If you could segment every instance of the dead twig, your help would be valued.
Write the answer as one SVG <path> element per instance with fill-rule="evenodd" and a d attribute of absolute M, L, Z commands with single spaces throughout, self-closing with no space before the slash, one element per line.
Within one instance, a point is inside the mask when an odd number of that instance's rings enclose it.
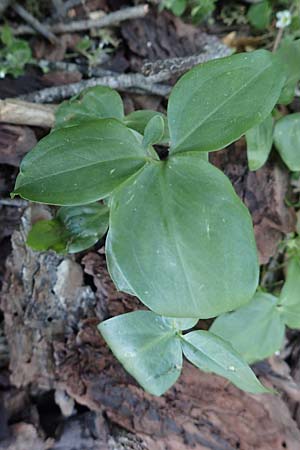
<path fill-rule="evenodd" d="M 199 54 L 185 57 L 181 57 L 171 58 L 163 60 L 157 60 L 153 62 L 148 62 L 143 65 L 142 70 L 143 74 L 148 75 L 152 75 L 163 72 L 172 74 L 186 71 L 199 64 L 204 63 L 210 60 L 216 59 L 228 56 L 232 53 L 232 49 L 221 43 L 220 43 L 212 48 L 207 48 L 206 51 Z"/>
<path fill-rule="evenodd" d="M 0 122 L 9 123 L 19 125 L 39 126 L 46 128 L 51 128 L 54 124 L 55 118 L 54 116 L 55 106 L 51 105 L 41 105 L 33 103 L 26 102 L 15 99 L 7 99 L 5 100 L 0 100 Z"/>
<path fill-rule="evenodd" d="M 0 0 L 0 14 L 4 13 L 4 12 L 9 5 L 10 5 L 11 1 L 9 0 Z"/>
<path fill-rule="evenodd" d="M 0 199 L 0 206 L 7 206 L 20 208 L 25 207 L 28 205 L 28 201 L 19 199 Z M 1 337 L 1 329 L 0 331 L 0 339 Z"/>
<path fill-rule="evenodd" d="M 107 76 L 85 80 L 67 85 L 57 86 L 36 91 L 32 93 L 21 96 L 20 99 L 32 102 L 41 103 L 45 103 L 58 102 L 62 100 L 76 95 L 86 88 L 92 87 L 100 85 L 105 86 L 122 91 L 127 91 L 140 93 L 145 92 L 155 95 L 163 96 L 163 97 L 168 95 L 171 89 L 170 85 L 158 84 L 161 80 L 159 76 L 146 77 L 140 74 L 122 74 L 115 76 Z"/>
<path fill-rule="evenodd" d="M 101 28 L 105 27 L 114 26 L 125 20 L 134 19 L 138 18 L 143 17 L 147 14 L 149 9 L 148 5 L 139 5 L 139 6 L 124 8 L 118 11 L 110 13 L 98 19 L 91 19 L 69 22 L 71 23 L 58 23 L 47 28 L 52 33 L 57 34 L 77 32 L 82 31 L 93 28 Z M 36 34 L 36 27 L 31 26 L 21 26 L 13 30 L 14 35 L 31 34 Z"/>
<path fill-rule="evenodd" d="M 13 7 L 14 11 L 35 30 L 47 39 L 52 43 L 57 43 L 59 42 L 55 35 L 49 30 L 47 26 L 41 23 L 34 17 L 33 17 L 24 7 L 17 3 L 13 3 L 12 7 Z"/>

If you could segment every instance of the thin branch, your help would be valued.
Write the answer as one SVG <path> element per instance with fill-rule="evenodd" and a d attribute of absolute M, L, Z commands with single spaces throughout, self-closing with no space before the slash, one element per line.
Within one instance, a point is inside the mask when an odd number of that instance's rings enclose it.
<path fill-rule="evenodd" d="M 10 5 L 11 1 L 9 0 L 0 0 L 0 14 L 4 13 L 7 7 Z"/>
<path fill-rule="evenodd" d="M 28 201 L 19 199 L 0 199 L 0 206 L 5 206 L 21 208 L 25 207 L 28 205 Z"/>
<path fill-rule="evenodd" d="M 170 86 L 163 84 L 156 84 L 160 77 L 146 77 L 140 74 L 122 74 L 117 76 L 108 76 L 97 78 L 93 78 L 75 83 L 43 89 L 32 93 L 21 96 L 20 99 L 32 102 L 41 103 L 45 103 L 58 102 L 62 100 L 76 95 L 86 88 L 93 87 L 98 85 L 107 86 L 121 91 L 138 92 L 138 93 L 145 92 L 155 95 L 162 96 L 167 96 L 171 90 Z"/>
<path fill-rule="evenodd" d="M 118 11 L 110 13 L 98 19 L 91 19 L 85 20 L 75 21 L 68 23 L 58 23 L 48 27 L 49 31 L 55 34 L 69 33 L 82 31 L 93 28 L 101 28 L 105 27 L 114 26 L 118 24 L 123 21 L 144 17 L 148 13 L 149 9 L 148 5 L 138 5 L 140 6 L 130 7 L 124 8 Z M 35 30 L 33 26 L 21 26 L 13 30 L 14 35 L 29 34 L 35 34 Z"/>
<path fill-rule="evenodd" d="M 59 42 L 55 35 L 50 31 L 46 25 L 42 24 L 34 17 L 24 8 L 19 4 L 17 3 L 13 3 L 12 7 L 13 7 L 14 11 L 35 30 L 47 39 L 52 43 L 57 43 Z"/>

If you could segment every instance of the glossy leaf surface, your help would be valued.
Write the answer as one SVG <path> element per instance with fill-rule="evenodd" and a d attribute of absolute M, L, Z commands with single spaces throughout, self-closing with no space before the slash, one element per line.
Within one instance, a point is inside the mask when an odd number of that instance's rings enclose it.
<path fill-rule="evenodd" d="M 293 113 L 295 114 L 290 114 L 283 117 L 275 124 L 274 135 L 274 141 L 275 145 L 287 167 L 292 171 L 300 171 L 300 113 Z"/>
<path fill-rule="evenodd" d="M 284 321 L 283 321 L 277 305 L 278 299 L 270 294 L 262 293 L 256 293 L 252 300 L 244 306 L 233 312 L 221 315 L 215 320 L 210 329 L 211 332 L 230 342 L 234 349 L 249 363 L 261 360 L 273 354 L 280 349 L 283 343 L 285 328 Z"/>
<path fill-rule="evenodd" d="M 17 179 L 14 194 L 33 201 L 59 205 L 78 205 L 96 201 L 109 195 L 113 190 L 141 168 L 146 163 L 147 158 L 141 143 L 141 137 L 114 119 L 99 119 L 75 127 L 63 128 L 53 132 L 40 141 L 34 149 L 23 159 Z"/>
<path fill-rule="evenodd" d="M 257 170 L 263 166 L 267 160 L 271 150 L 273 142 L 273 119 L 270 114 L 263 122 L 257 125 L 246 132 L 247 150 L 247 155 L 249 168 L 253 171 Z"/>
<path fill-rule="evenodd" d="M 261 385 L 254 373 L 240 355 L 235 351 L 231 345 L 212 333 L 205 331 L 194 331 L 184 335 L 181 339 L 183 352 L 185 357 L 192 363 L 200 369 L 206 372 L 212 372 L 229 380 L 239 388 L 248 392 L 255 393 L 264 393 L 269 391 Z"/>
<path fill-rule="evenodd" d="M 182 351 L 180 342 L 175 329 L 164 319 L 149 311 L 135 311 L 135 312 L 124 314 L 105 321 L 100 324 L 99 329 L 102 335 L 114 354 L 122 364 L 127 371 L 138 381 L 145 390 L 155 395 L 161 395 L 170 387 L 175 383 L 180 374 L 182 367 Z"/>
<path fill-rule="evenodd" d="M 260 50 L 250 53 L 243 53 L 212 61 L 196 67 L 184 75 L 174 87 L 170 96 L 168 107 L 168 116 L 171 141 L 171 152 L 200 151 L 210 151 L 220 149 L 237 139 L 247 131 L 265 119 L 271 112 L 279 97 L 285 78 L 278 60 L 270 53 L 264 50 Z"/>
<path fill-rule="evenodd" d="M 56 119 L 55 124 L 55 128 L 59 128 L 67 126 L 73 126 L 86 121 L 104 118 L 114 118 L 120 120 L 122 120 L 124 116 L 124 111 L 122 99 L 116 91 L 107 87 L 97 86 L 96 87 L 90 88 L 82 92 L 68 101 L 63 102 L 58 108 L 55 114 Z"/>
<path fill-rule="evenodd" d="M 154 311 L 164 316 L 206 318 L 234 309 L 249 301 L 255 292 L 258 280 L 258 268 L 257 255 L 250 214 L 235 193 L 228 179 L 217 169 L 210 164 L 198 158 L 197 154 L 172 156 L 168 161 L 156 162 L 144 168 L 141 172 L 126 183 L 113 195 L 110 216 L 110 227 L 106 243 L 106 251 L 110 273 L 118 289 L 137 295 L 141 301 Z"/>

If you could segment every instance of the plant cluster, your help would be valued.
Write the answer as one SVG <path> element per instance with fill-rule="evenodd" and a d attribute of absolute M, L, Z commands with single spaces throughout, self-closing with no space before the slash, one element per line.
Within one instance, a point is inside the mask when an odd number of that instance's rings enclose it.
<path fill-rule="evenodd" d="M 0 39 L 0 78 L 3 78 L 7 75 L 12 75 L 13 77 L 17 77 L 23 74 L 25 66 L 29 63 L 33 61 L 32 57 L 32 53 L 29 44 L 24 40 L 15 38 L 9 26 L 8 25 L 4 25 L 1 30 Z"/>
<path fill-rule="evenodd" d="M 125 116 L 122 101 L 117 92 L 103 87 L 92 88 L 58 108 L 55 127 L 23 160 L 13 194 L 34 201 L 61 206 L 55 219 L 34 226 L 27 240 L 37 250 L 53 248 L 62 251 L 78 251 L 90 246 L 105 233 L 107 226 L 106 255 L 109 272 L 118 289 L 138 297 L 151 311 L 137 311 L 109 319 L 99 324 L 100 331 L 114 353 L 128 371 L 149 392 L 160 396 L 178 379 L 182 365 L 182 355 L 202 370 L 224 376 L 237 386 L 251 392 L 266 392 L 236 348 L 236 343 L 227 341 L 226 323 L 216 331 L 217 322 L 210 331 L 189 331 L 199 320 L 219 316 L 234 310 L 239 314 L 256 302 L 260 294 L 254 296 L 258 285 L 259 271 L 257 254 L 250 214 L 235 192 L 228 178 L 208 161 L 208 153 L 223 148 L 266 120 L 290 83 L 288 68 L 279 56 L 260 50 L 250 53 L 242 53 L 197 66 L 183 76 L 173 88 L 168 103 L 167 116 L 153 111 L 137 111 Z M 268 297 L 268 311 L 290 326 L 287 316 L 292 309 L 283 292 L 278 301 Z M 160 158 L 155 145 L 169 143 L 168 155 Z M 265 313 L 265 296 L 258 307 Z M 219 323 L 228 320 L 226 315 L 218 319 Z"/>

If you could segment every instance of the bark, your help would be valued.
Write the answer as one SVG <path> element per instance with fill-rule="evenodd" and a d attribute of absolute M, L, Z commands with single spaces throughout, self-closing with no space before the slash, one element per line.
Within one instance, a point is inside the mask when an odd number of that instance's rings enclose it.
<path fill-rule="evenodd" d="M 96 328 L 97 322 L 109 316 L 138 308 L 137 299 L 116 291 L 108 275 L 102 253 L 92 252 L 86 255 L 83 262 L 86 272 L 98 280 L 95 292 L 88 286 L 84 286 L 84 274 L 80 265 L 72 258 L 59 256 L 51 252 L 41 253 L 31 251 L 25 244 L 26 236 L 31 223 L 40 218 L 49 218 L 49 211 L 43 207 L 35 205 L 27 210 L 22 220 L 22 226 L 12 237 L 13 252 L 7 263 L 7 271 L 1 297 L 1 307 L 4 312 L 6 334 L 10 351 L 11 382 L 19 389 L 27 389 L 30 393 L 54 390 L 56 402 L 65 415 L 73 414 L 78 404 L 84 405 L 94 412 L 89 418 L 79 415 L 71 416 L 54 436 L 50 449 L 112 449 L 127 448 L 151 450 L 185 450 L 189 448 L 199 450 L 232 450 L 238 448 L 245 450 L 278 450 L 284 448 L 299 450 L 300 433 L 285 402 L 279 395 L 249 395 L 237 389 L 222 378 L 202 372 L 185 362 L 183 373 L 176 385 L 160 398 L 145 393 L 123 369 L 104 343 Z M 14 443 L 3 448 L 26 450 L 34 447 L 36 439 L 41 450 L 48 448 L 49 438 L 38 435 L 36 428 L 20 422 L 9 430 Z M 262 372 L 265 384 L 282 388 L 276 381 L 276 367 Z M 120 440 L 120 430 L 126 430 L 124 440 L 130 439 L 125 446 Z M 90 434 L 95 437 L 85 444 L 80 437 Z M 17 444 L 23 434 L 27 447 Z M 279 377 L 288 380 L 288 375 L 280 373 Z"/>

